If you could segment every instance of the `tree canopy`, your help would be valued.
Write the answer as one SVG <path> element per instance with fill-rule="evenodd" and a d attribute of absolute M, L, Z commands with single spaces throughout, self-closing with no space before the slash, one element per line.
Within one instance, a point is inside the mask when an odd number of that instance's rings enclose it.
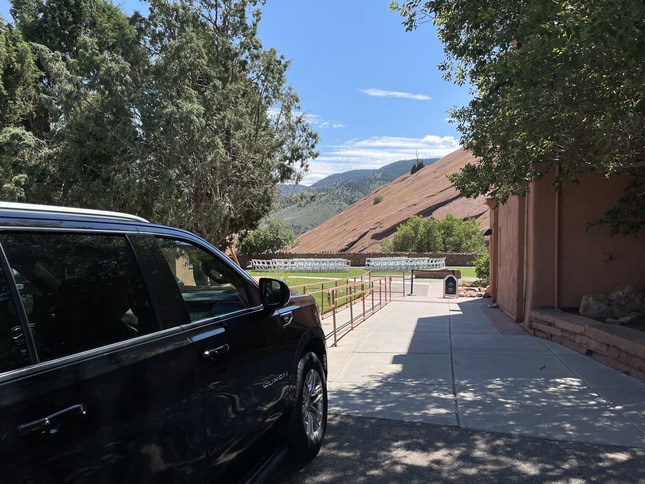
<path fill-rule="evenodd" d="M 272 219 L 252 232 L 245 238 L 241 240 L 238 247 L 242 253 L 247 254 L 275 253 L 290 247 L 297 245 L 299 241 L 294 230 L 282 220 L 276 219 Z"/>
<path fill-rule="evenodd" d="M 410 0 L 400 3 L 392 2 L 391 7 L 402 15 L 405 27 L 409 30 L 429 21 L 434 22 L 448 58 L 439 66 L 446 78 L 461 84 L 470 83 L 473 97 L 468 105 L 455 108 L 451 113 L 462 136 L 461 144 L 479 158 L 479 163 L 468 165 L 451 179 L 464 196 L 487 195 L 503 203 L 511 196 L 526 195 L 530 184 L 559 168 L 553 184 L 557 189 L 576 182 L 581 174 L 592 172 L 612 176 L 643 160 L 645 151 L 645 4 L 640 0 L 561 0 L 547 1 L 487 0 L 472 2 L 453 0 Z M 633 204 L 624 212 L 623 230 L 640 214 L 641 225 L 645 225 L 645 195 L 642 190 L 623 202 Z M 644 180 L 643 169 L 635 170 L 635 176 Z M 642 183 L 634 182 L 631 189 L 638 190 Z"/>
<path fill-rule="evenodd" d="M 13 0 L 13 25 L 0 19 L 0 155 L 1 197 L 11 200 L 72 205 L 133 212 L 160 223 L 176 225 L 197 232 L 217 244 L 226 245 L 237 235 L 254 228 L 271 209 L 277 183 L 298 181 L 309 160 L 316 156 L 317 136 L 300 111 L 299 99 L 285 78 L 289 62 L 273 49 L 265 49 L 258 38 L 259 0 L 150 0 L 150 13 L 128 16 L 108 0 Z"/>
<path fill-rule="evenodd" d="M 382 250 L 396 252 L 416 252 L 420 253 L 437 252 L 470 253 L 482 253 L 486 247 L 483 235 L 476 221 L 472 219 L 463 220 L 451 214 L 447 214 L 442 220 L 413 216 L 397 227 L 397 231 L 391 239 L 382 246 Z"/>

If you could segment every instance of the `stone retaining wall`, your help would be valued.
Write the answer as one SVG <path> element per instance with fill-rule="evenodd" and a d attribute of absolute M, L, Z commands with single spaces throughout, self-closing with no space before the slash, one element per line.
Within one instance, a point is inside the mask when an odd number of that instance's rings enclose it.
<path fill-rule="evenodd" d="M 424 279 L 422 278 L 431 279 L 443 279 L 449 275 L 454 275 L 457 279 L 461 279 L 461 271 L 457 270 L 439 269 L 433 270 L 414 270 L 414 274 L 415 278 Z"/>
<path fill-rule="evenodd" d="M 580 353 L 588 355 L 605 364 L 645 382 L 645 333 L 619 325 L 610 325 L 581 316 L 551 309 L 530 310 L 527 330 L 536 336 L 551 340 L 568 347 Z"/>
<path fill-rule="evenodd" d="M 470 266 L 474 265 L 474 261 L 478 256 L 478 254 L 454 253 L 291 253 L 281 252 L 273 254 L 255 254 L 249 255 L 241 254 L 237 254 L 241 267 L 245 268 L 249 266 L 252 259 L 258 259 L 262 260 L 273 259 L 306 258 L 313 258 L 317 259 L 328 258 L 343 258 L 349 260 L 352 267 L 364 267 L 366 258 L 387 257 L 417 257 L 446 258 L 446 265 L 451 266 Z"/>

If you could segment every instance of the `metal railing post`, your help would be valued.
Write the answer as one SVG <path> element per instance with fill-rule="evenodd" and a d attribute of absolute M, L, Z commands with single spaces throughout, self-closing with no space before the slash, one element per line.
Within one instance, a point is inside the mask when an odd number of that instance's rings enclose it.
<path fill-rule="evenodd" d="M 353 331 L 354 327 L 353 306 L 353 297 L 352 299 L 353 292 L 351 286 L 350 286 L 347 291 L 346 296 L 349 296 L 348 300 L 350 315 L 351 328 Z"/>
<path fill-rule="evenodd" d="M 337 348 L 337 332 L 336 311 L 336 295 L 335 290 L 332 290 L 332 303 L 333 325 L 333 342 L 334 340 L 333 346 Z"/>

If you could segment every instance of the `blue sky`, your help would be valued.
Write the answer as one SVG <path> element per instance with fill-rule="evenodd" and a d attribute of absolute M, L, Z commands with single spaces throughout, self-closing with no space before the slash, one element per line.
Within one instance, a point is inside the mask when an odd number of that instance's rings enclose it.
<path fill-rule="evenodd" d="M 388 10 L 390 0 L 267 0 L 260 26 L 260 35 L 266 47 L 274 47 L 292 61 L 288 77 L 301 99 L 302 107 L 321 137 L 319 158 L 310 163 L 311 169 L 304 179 L 306 185 L 330 174 L 353 169 L 376 168 L 397 160 L 419 157 L 437 157 L 457 149 L 459 136 L 454 126 L 447 121 L 449 107 L 468 103 L 468 91 L 443 80 L 436 66 L 445 58 L 432 24 L 426 24 L 415 32 L 406 32 L 398 15 Z"/>
<path fill-rule="evenodd" d="M 406 32 L 399 16 L 388 9 L 390 0 L 266 0 L 259 33 L 265 48 L 272 47 L 292 61 L 287 78 L 301 98 L 301 107 L 320 136 L 319 157 L 310 162 L 310 171 L 305 174 L 303 182 L 308 185 L 328 175 L 353 169 L 376 168 L 400 159 L 438 157 L 457 149 L 459 136 L 453 124 L 448 123 L 448 109 L 453 106 L 467 104 L 469 97 L 467 87 L 458 87 L 442 79 L 437 66 L 445 56 L 432 24 L 425 24 L 415 32 Z M 141 3 L 136 0 L 115 1 L 128 13 L 141 8 Z M 9 0 L 0 0 L 0 14 L 8 18 Z"/>

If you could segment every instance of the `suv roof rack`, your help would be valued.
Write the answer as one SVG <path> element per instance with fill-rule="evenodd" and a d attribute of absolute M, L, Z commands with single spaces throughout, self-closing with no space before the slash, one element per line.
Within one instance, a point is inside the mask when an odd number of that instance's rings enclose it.
<path fill-rule="evenodd" d="M 2 201 L 0 204 L 0 210 L 22 211 L 39 212 L 53 213 L 86 216 L 93 216 L 132 221 L 150 223 L 149 221 L 141 217 L 134 215 L 125 213 L 90 209 L 56 206 L 23 203 L 7 202 Z"/>

